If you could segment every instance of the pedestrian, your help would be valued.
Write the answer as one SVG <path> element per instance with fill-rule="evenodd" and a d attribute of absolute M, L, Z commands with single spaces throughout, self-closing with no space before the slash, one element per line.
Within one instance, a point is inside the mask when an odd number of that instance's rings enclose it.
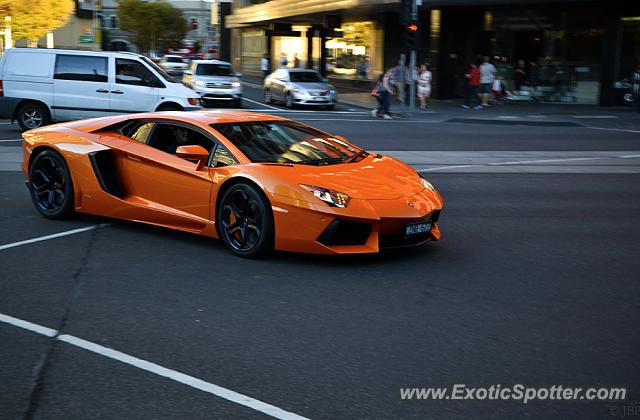
<path fill-rule="evenodd" d="M 473 106 L 472 101 L 475 103 L 474 109 L 480 109 L 483 107 L 478 103 L 479 101 L 478 91 L 480 84 L 480 72 L 478 67 L 475 63 L 471 63 L 468 72 L 464 75 L 467 83 L 466 88 L 466 97 L 462 108 L 469 109 Z"/>
<path fill-rule="evenodd" d="M 361 63 L 358 68 L 358 73 L 360 77 L 364 78 L 368 78 L 369 70 L 369 59 L 366 55 L 364 59 Z"/>
<path fill-rule="evenodd" d="M 264 53 L 262 58 L 261 61 L 261 70 L 263 74 L 263 78 L 266 78 L 270 72 L 270 64 L 268 54 Z"/>
<path fill-rule="evenodd" d="M 420 103 L 420 108 L 424 110 L 427 106 L 431 93 L 431 89 L 432 73 L 429 69 L 429 64 L 423 64 L 420 68 L 420 73 L 418 77 L 418 96 Z"/>
<path fill-rule="evenodd" d="M 515 90 L 519 92 L 527 79 L 527 73 L 525 67 L 525 61 L 523 60 L 519 60 L 518 63 L 517 69 L 515 70 L 514 79 Z"/>
<path fill-rule="evenodd" d="M 402 59 L 398 61 L 398 65 L 394 69 L 393 78 L 394 76 L 395 86 L 397 98 L 400 103 L 404 103 L 405 95 L 404 89 L 406 74 L 406 67 Z"/>
<path fill-rule="evenodd" d="M 636 70 L 633 74 L 631 79 L 632 85 L 632 94 L 633 98 L 632 105 L 632 109 L 636 111 L 636 112 L 640 112 L 640 62 L 636 66 Z"/>
<path fill-rule="evenodd" d="M 376 109 L 372 110 L 372 115 L 376 117 L 381 117 L 385 119 L 392 119 L 390 112 L 390 105 L 391 97 L 394 93 L 391 85 L 395 69 L 392 67 L 379 77 L 376 85 L 376 89 L 379 105 Z"/>
<path fill-rule="evenodd" d="M 479 68 L 480 74 L 480 94 L 482 98 L 482 107 L 488 107 L 489 105 L 490 94 L 493 82 L 494 82 L 496 73 L 496 69 L 494 65 L 489 62 L 489 57 L 485 56 L 482 63 Z"/>
<path fill-rule="evenodd" d="M 281 53 L 281 55 L 279 61 L 280 67 L 287 67 L 288 65 L 288 60 L 285 53 Z"/>
<path fill-rule="evenodd" d="M 294 54 L 294 59 L 293 64 L 294 68 L 299 68 L 300 66 L 300 60 L 297 53 Z"/>

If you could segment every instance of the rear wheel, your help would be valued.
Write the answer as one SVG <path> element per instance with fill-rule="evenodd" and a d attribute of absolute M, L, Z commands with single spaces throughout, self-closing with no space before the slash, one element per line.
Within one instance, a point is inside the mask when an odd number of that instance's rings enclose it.
<path fill-rule="evenodd" d="M 238 183 L 227 190 L 222 197 L 217 216 L 220 236 L 227 247 L 236 255 L 248 258 L 259 258 L 264 256 L 274 249 L 274 224 L 270 205 L 267 199 L 251 185 L 243 183 Z"/>
<path fill-rule="evenodd" d="M 20 106 L 17 111 L 17 119 L 20 126 L 25 131 L 41 127 L 50 123 L 50 118 L 48 110 L 45 106 L 37 103 L 27 102 Z"/>
<path fill-rule="evenodd" d="M 29 184 L 32 200 L 39 213 L 48 218 L 53 219 L 61 219 L 66 218 L 73 214 L 74 208 L 74 194 L 72 181 L 68 167 L 63 157 L 58 153 L 51 150 L 47 150 L 37 155 L 31 165 L 29 172 Z"/>

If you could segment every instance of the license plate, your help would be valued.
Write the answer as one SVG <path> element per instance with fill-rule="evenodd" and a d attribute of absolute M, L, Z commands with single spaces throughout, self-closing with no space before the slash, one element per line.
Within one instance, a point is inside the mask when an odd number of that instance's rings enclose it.
<path fill-rule="evenodd" d="M 321 97 L 314 97 L 314 100 L 325 101 L 326 99 L 327 98 Z"/>
<path fill-rule="evenodd" d="M 430 231 L 432 226 L 431 223 L 427 222 L 419 222 L 421 223 L 417 223 L 406 225 L 405 231 L 405 235 L 408 236 L 414 235 L 422 233 L 429 232 Z"/>

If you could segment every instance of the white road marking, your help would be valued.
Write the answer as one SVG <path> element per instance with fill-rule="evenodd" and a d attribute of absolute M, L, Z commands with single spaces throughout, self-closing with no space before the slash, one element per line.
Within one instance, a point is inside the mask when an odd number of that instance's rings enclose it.
<path fill-rule="evenodd" d="M 640 130 L 614 128 L 596 127 L 592 126 L 583 126 L 583 128 L 594 129 L 594 130 L 613 131 L 627 132 L 634 133 L 640 133 Z"/>
<path fill-rule="evenodd" d="M 620 158 L 625 158 L 623 159 L 632 158 L 640 158 L 640 154 L 636 154 L 638 155 L 629 155 L 617 156 Z"/>
<path fill-rule="evenodd" d="M 16 318 L 0 313 L 0 322 L 2 322 L 24 329 L 52 338 L 56 336 L 58 333 L 56 330 L 26 321 Z"/>
<path fill-rule="evenodd" d="M 301 116 L 297 118 L 305 121 L 338 121 L 361 122 L 365 122 L 372 123 L 370 122 L 393 123 L 437 123 L 440 121 L 429 121 L 413 120 L 393 119 L 389 120 L 385 119 L 373 119 L 375 118 L 367 119 L 352 119 L 344 118 L 346 119 L 334 118 L 336 119 L 330 118 L 305 118 Z"/>
<path fill-rule="evenodd" d="M 21 139 L 3 139 L 5 140 L 0 140 L 0 142 L 20 142 L 23 140 Z"/>
<path fill-rule="evenodd" d="M 245 101 L 248 101 L 259 105 L 264 106 L 270 109 L 279 110 L 280 110 L 279 108 L 275 107 L 265 104 L 259 102 L 245 97 L 243 97 L 244 102 Z"/>
<path fill-rule="evenodd" d="M 615 118 L 619 118 L 618 116 L 612 115 L 590 115 L 592 116 L 586 115 L 574 115 L 576 116 L 571 116 L 571 118 L 582 119 L 600 119 Z"/>
<path fill-rule="evenodd" d="M 58 331 L 0 313 L 0 321 L 14 326 L 47 336 L 105 357 L 172 380 L 257 411 L 278 419 L 287 420 L 309 420 L 306 418 L 253 398 L 191 376 L 130 355 L 68 334 L 62 334 Z"/>
<path fill-rule="evenodd" d="M 430 172 L 435 171 L 448 169 L 465 168 L 476 166 L 481 166 L 477 164 L 470 164 L 468 165 L 462 165 L 446 166 L 433 168 L 423 169 L 417 170 L 417 172 Z"/>
<path fill-rule="evenodd" d="M 75 229 L 54 234 L 21 241 L 7 244 L 3 245 L 0 245 L 0 251 L 3 250 L 20 246 L 38 242 L 56 238 L 75 234 L 80 233 L 91 230 L 108 226 L 111 224 L 99 224 L 81 228 Z"/>
<path fill-rule="evenodd" d="M 576 158 L 570 158 L 552 159 L 548 159 L 532 160 L 524 161 L 502 162 L 496 162 L 486 163 L 486 165 L 521 165 L 535 163 L 541 163 L 560 162 L 577 161 L 590 160 L 603 159 L 600 157 L 580 157 Z"/>

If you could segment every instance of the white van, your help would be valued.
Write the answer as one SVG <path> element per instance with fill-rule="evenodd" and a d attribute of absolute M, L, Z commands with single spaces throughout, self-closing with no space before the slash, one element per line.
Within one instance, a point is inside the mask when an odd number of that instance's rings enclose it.
<path fill-rule="evenodd" d="M 170 76 L 145 56 L 124 52 L 93 52 L 72 50 L 13 48 L 6 51 L 0 61 L 0 118 L 16 120 L 24 130 L 36 128 L 51 122 L 129 113 L 169 110 L 193 110 L 201 108 L 199 95 Z"/>

